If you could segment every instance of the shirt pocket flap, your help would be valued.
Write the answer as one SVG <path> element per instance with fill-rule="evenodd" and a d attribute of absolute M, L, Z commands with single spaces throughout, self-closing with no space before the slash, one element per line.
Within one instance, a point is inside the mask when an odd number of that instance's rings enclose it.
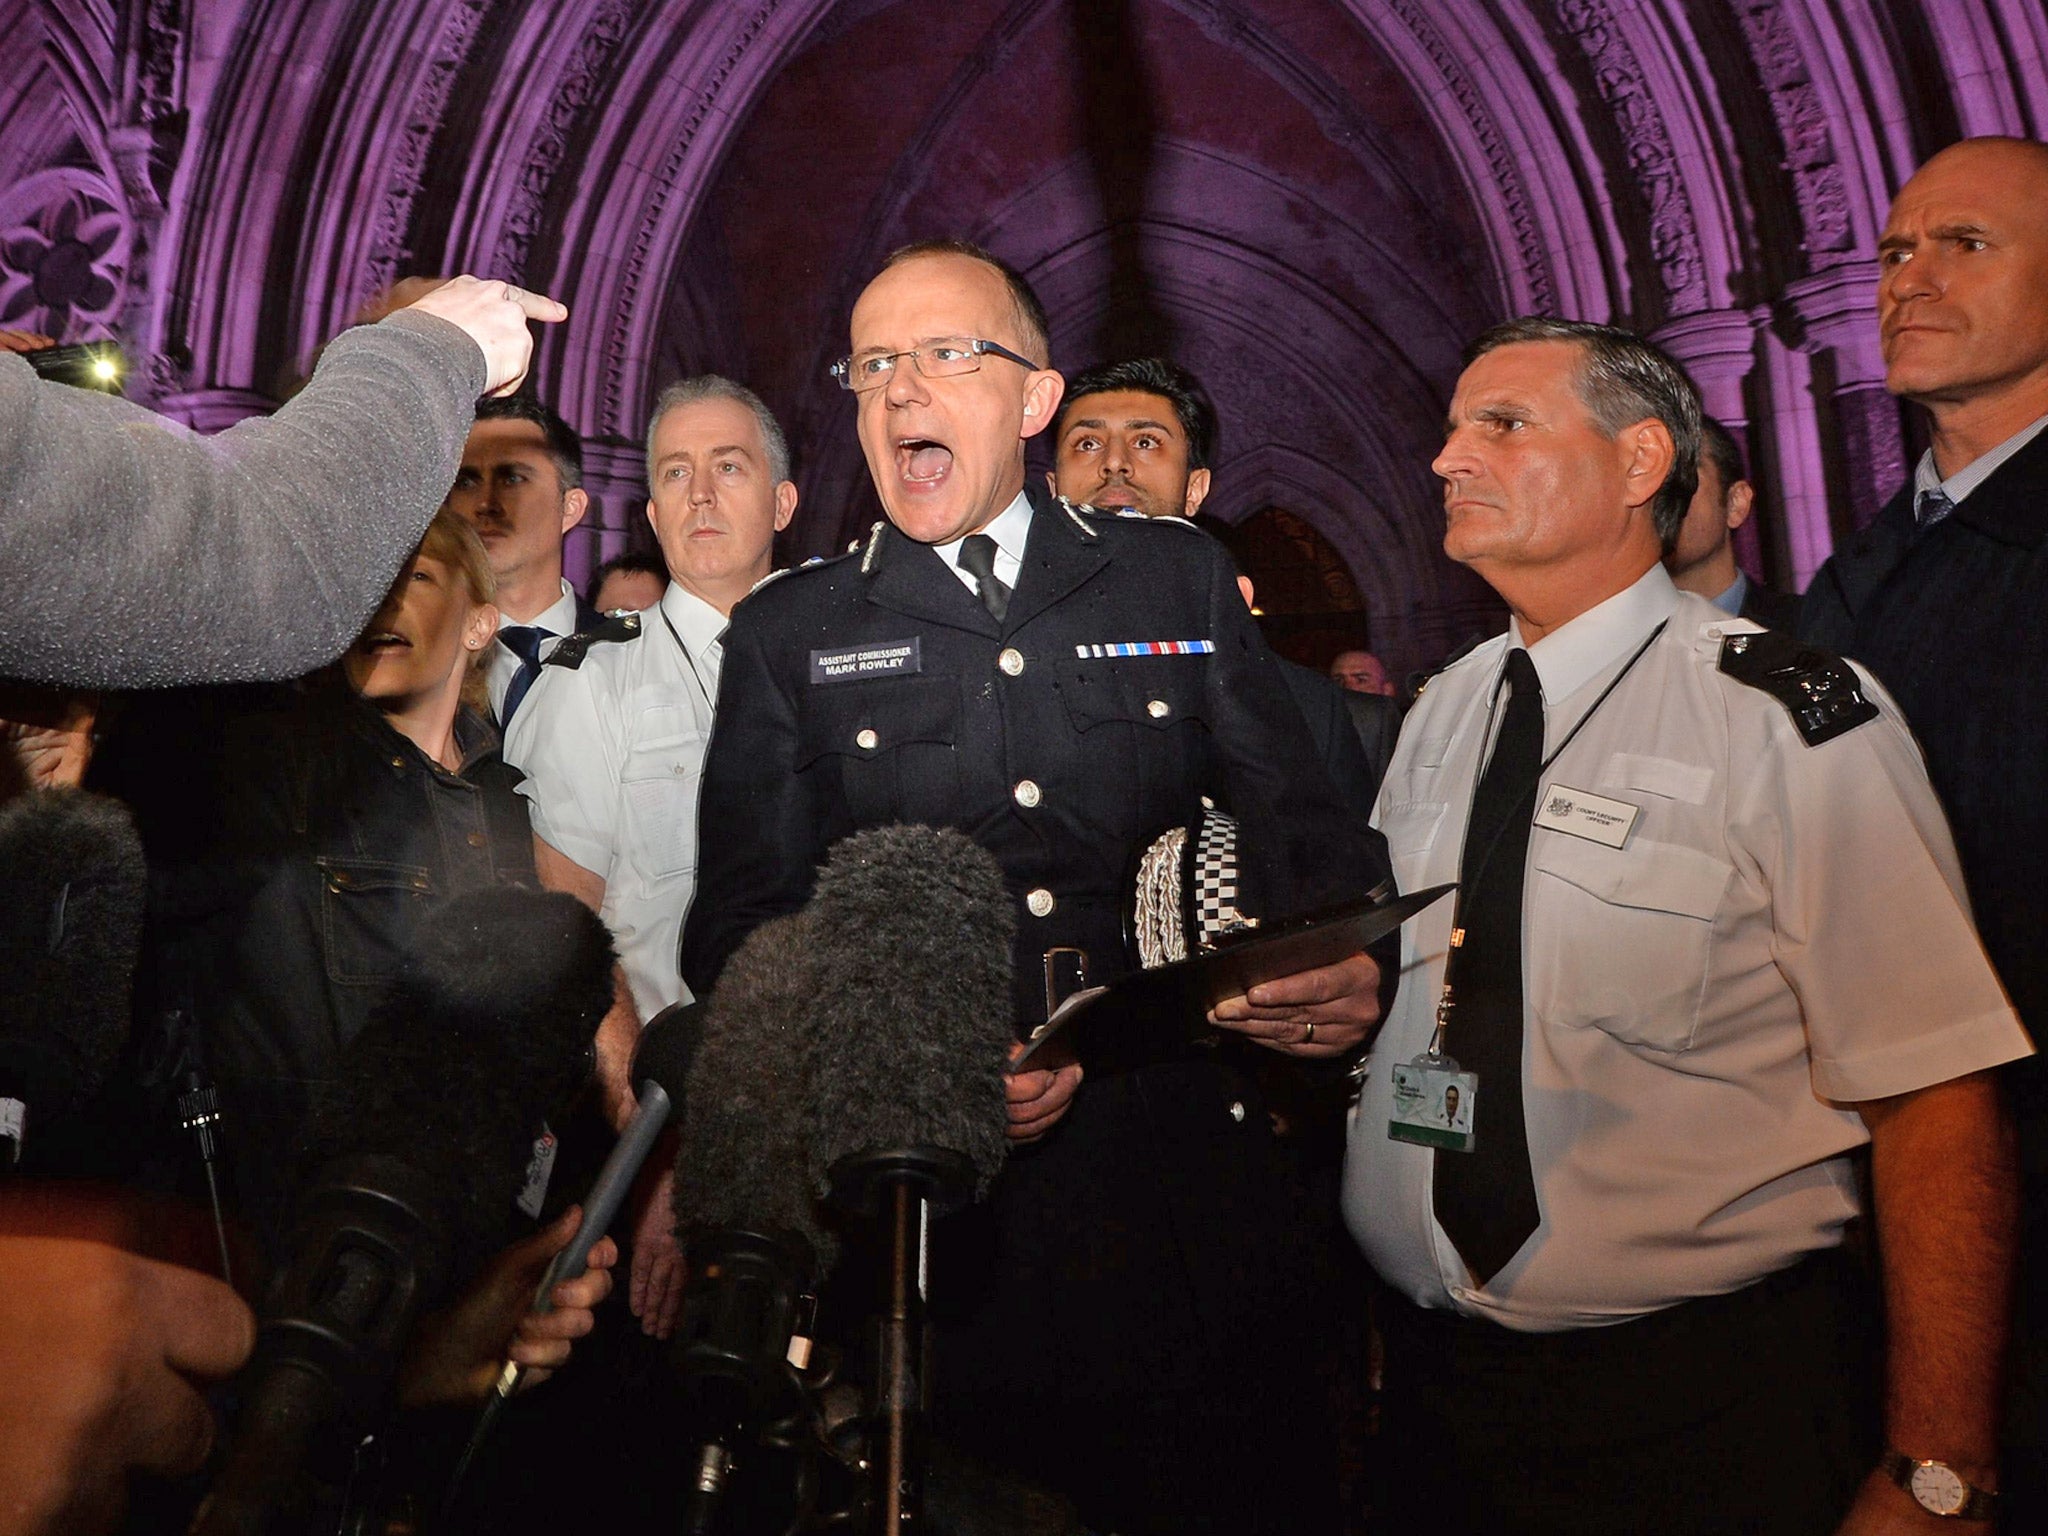
<path fill-rule="evenodd" d="M 1692 804 L 1703 804 L 1714 782 L 1714 771 L 1704 766 L 1664 758 L 1631 753 L 1615 753 L 1601 781 L 1602 786 L 1649 792 L 1664 798 Z"/>
<path fill-rule="evenodd" d="M 1531 851 L 1534 866 L 1611 905 L 1677 914 L 1710 921 L 1719 909 L 1733 866 L 1699 850 L 1639 839 L 1620 850 L 1560 833 L 1538 839 L 1543 846 Z"/>
<path fill-rule="evenodd" d="M 827 756 L 842 755 L 860 759 L 871 758 L 915 742 L 954 746 L 959 726 L 958 688 L 954 678 L 928 675 L 816 690 L 804 703 L 799 721 L 796 768 L 800 769 Z"/>
<path fill-rule="evenodd" d="M 1404 854 L 1424 852 L 1433 846 L 1447 809 L 1446 802 L 1406 801 L 1389 805 L 1384 812 L 1379 827 L 1391 852 Z"/>
<path fill-rule="evenodd" d="M 621 783 L 690 777 L 702 764 L 703 737 L 690 710 L 680 705 L 657 705 L 642 710 L 632 732 L 632 744 L 620 766 Z"/>

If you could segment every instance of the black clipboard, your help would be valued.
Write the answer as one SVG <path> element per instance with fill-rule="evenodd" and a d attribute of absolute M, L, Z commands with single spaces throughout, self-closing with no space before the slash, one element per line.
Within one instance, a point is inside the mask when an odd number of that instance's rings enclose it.
<path fill-rule="evenodd" d="M 1241 994 L 1261 982 L 1335 963 L 1360 952 L 1456 888 L 1453 882 L 1381 901 L 1361 900 L 1270 923 L 1253 936 L 1181 962 L 1128 974 L 1114 982 L 1073 994 L 1031 1036 L 1008 1070 L 1051 1070 L 1078 1060 L 1089 1075 L 1107 1075 L 1177 1057 L 1228 1034 L 1206 1023 L 1207 1010 L 1220 1000 Z"/>

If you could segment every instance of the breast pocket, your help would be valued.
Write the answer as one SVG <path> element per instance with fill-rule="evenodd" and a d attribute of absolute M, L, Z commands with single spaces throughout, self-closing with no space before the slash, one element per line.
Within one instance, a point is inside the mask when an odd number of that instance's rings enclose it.
<path fill-rule="evenodd" d="M 1388 805 L 1381 817 L 1380 829 L 1387 842 L 1391 865 L 1399 888 L 1404 891 L 1415 890 L 1428 883 L 1427 872 L 1430 867 L 1430 856 L 1440 835 L 1448 803 L 1433 801 L 1402 801 Z"/>
<path fill-rule="evenodd" d="M 689 711 L 680 706 L 664 705 L 643 710 L 634 733 L 635 743 L 621 768 L 621 791 L 625 812 L 620 847 L 630 847 L 648 874 L 658 878 L 688 874 L 695 869 L 697 807 L 706 742 Z"/>
<path fill-rule="evenodd" d="M 1124 835 L 1149 835 L 1160 808 L 1184 806 L 1215 780 L 1209 772 L 1210 736 L 1203 659 L 1191 657 L 1148 657 L 1115 662 L 1077 661 L 1058 678 L 1059 699 L 1073 734 L 1074 775 L 1089 788 L 1091 810 Z"/>
<path fill-rule="evenodd" d="M 1621 850 L 1540 829 L 1532 836 L 1530 901 L 1541 905 L 1545 954 L 1530 956 L 1532 1002 L 1538 1017 L 1568 1027 L 1594 1027 L 1628 1043 L 1667 1053 L 1689 1049 L 1697 1027 L 1713 943 L 1713 923 L 1733 874 L 1731 865 L 1697 849 L 1637 839 Z"/>
<path fill-rule="evenodd" d="M 425 867 L 356 858 L 322 857 L 316 861 L 322 880 L 322 931 L 328 975 L 338 984 L 382 985 L 395 975 L 407 942 L 437 887 Z"/>
<path fill-rule="evenodd" d="M 894 821 L 946 824 L 961 814 L 957 752 L 961 706 L 958 680 L 943 676 L 917 676 L 857 684 L 828 685 L 813 689 L 803 702 L 798 729 L 797 772 L 835 772 L 854 822 L 862 826 Z"/>

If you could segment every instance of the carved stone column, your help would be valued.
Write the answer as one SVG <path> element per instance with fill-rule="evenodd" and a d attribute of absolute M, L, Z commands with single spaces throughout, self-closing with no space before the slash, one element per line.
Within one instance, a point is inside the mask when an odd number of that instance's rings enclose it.
<path fill-rule="evenodd" d="M 1794 344 L 1813 358 L 1814 390 L 1827 401 L 1824 447 L 1834 508 L 1833 524 L 1839 531 L 1867 525 L 1906 477 L 1905 447 L 1899 404 L 1886 392 L 1875 305 L 1876 262 L 1845 263 L 1788 285 L 1780 305 Z"/>

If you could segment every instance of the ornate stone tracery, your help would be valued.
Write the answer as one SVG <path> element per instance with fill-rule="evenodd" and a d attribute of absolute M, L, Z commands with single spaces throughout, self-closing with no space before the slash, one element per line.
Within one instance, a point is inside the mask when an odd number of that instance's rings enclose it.
<path fill-rule="evenodd" d="M 1146 311 L 1213 377 L 1243 472 L 1217 475 L 1225 516 L 1263 499 L 1315 524 L 1416 661 L 1473 601 L 1439 557 L 1426 459 L 1464 336 L 1507 312 L 1537 310 L 1648 323 L 1699 370 L 1718 411 L 1742 418 L 1767 470 L 1768 574 L 1794 585 L 1903 469 L 1903 443 L 1870 336 L 1865 269 L 1890 191 L 1944 133 L 2039 130 L 2048 24 L 2019 0 L 1946 0 L 1939 27 L 1915 4 L 1736 0 L 1713 18 L 1681 0 L 1108 0 L 1143 68 L 1118 70 L 1080 54 L 1070 0 L 208 0 L 0 0 L 12 50 L 0 62 L 0 323 L 123 336 L 137 355 L 138 392 L 214 425 L 260 404 L 367 292 L 408 273 L 481 267 L 565 296 L 575 319 L 542 338 L 536 382 L 589 435 L 608 504 L 637 505 L 635 437 L 663 357 L 731 370 L 758 383 L 789 424 L 808 476 L 799 542 L 820 548 L 861 495 L 860 457 L 820 371 L 867 272 L 900 239 L 975 232 L 1026 263 L 1054 297 L 1063 364 L 1088 362 L 1096 333 Z M 1149 144 L 1113 183 L 1076 110 L 1082 88 L 1130 103 Z"/>

